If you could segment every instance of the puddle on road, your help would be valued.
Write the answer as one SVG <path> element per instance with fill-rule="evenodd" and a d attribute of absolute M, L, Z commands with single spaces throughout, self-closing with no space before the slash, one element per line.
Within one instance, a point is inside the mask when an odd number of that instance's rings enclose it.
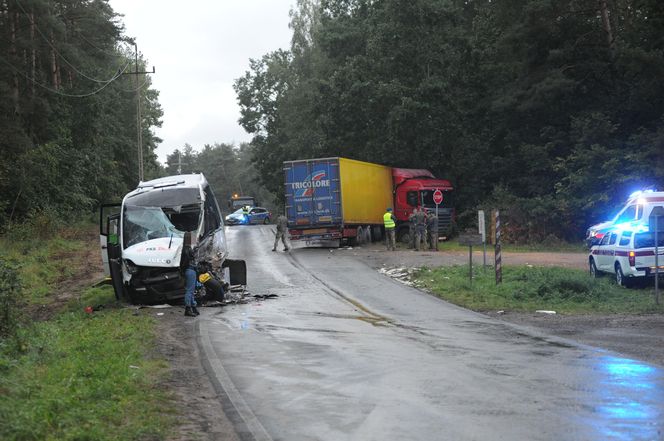
<path fill-rule="evenodd" d="M 474 330 L 481 334 L 502 339 L 518 345 L 523 345 L 535 343 L 538 347 L 550 348 L 552 347 L 557 348 L 572 349 L 577 347 L 574 345 L 543 336 L 534 335 L 521 331 L 512 328 L 508 325 L 503 323 L 492 323 L 480 321 L 471 321 L 467 320 L 458 324 L 459 327 Z M 548 353 L 542 355 L 549 355 Z"/>
<path fill-rule="evenodd" d="M 604 356 L 599 358 L 595 368 L 601 374 L 596 377 L 597 382 L 594 386 L 598 392 L 601 403 L 593 407 L 598 419 L 592 423 L 604 439 L 645 439 L 649 440 L 662 439 L 663 428 L 662 418 L 664 414 L 662 407 L 664 400 L 664 390 L 661 385 L 664 378 L 662 370 L 635 360 L 612 356 Z"/>

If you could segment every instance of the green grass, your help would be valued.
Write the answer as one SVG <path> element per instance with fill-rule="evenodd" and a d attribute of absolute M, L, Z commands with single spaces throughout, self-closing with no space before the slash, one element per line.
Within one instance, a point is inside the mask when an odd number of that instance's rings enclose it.
<path fill-rule="evenodd" d="M 8 261 L 18 267 L 19 272 L 24 291 L 25 300 L 31 303 L 43 304 L 50 303 L 53 291 L 58 283 L 73 278 L 74 274 L 73 258 L 91 245 L 81 240 L 70 240 L 60 237 L 42 241 L 34 240 L 18 242 L 6 239 L 0 239 L 0 255 Z"/>
<path fill-rule="evenodd" d="M 111 286 L 76 290 L 72 288 L 85 268 L 86 250 L 98 246 L 91 234 L 72 234 L 70 229 L 69 234 L 56 235 L 52 238 L 26 241 L 0 237 L 0 255 L 17 267 L 26 305 L 46 305 L 47 310 L 56 311 L 48 321 L 33 321 L 26 313 L 14 336 L 0 339 L 0 440 L 164 440 L 176 425 L 173 397 L 159 385 L 166 374 L 167 363 L 151 354 L 155 341 L 155 321 L 149 317 L 133 315 L 131 310 L 122 308 L 116 303 Z M 55 293 L 64 286 L 70 293 L 66 304 L 56 303 Z M 82 310 L 86 305 L 99 309 L 88 315 Z"/>
<path fill-rule="evenodd" d="M 664 312 L 664 306 L 655 305 L 652 288 L 634 289 L 626 289 L 618 286 L 607 278 L 592 280 L 585 271 L 562 268 L 519 266 L 508 266 L 503 268 L 503 283 L 496 286 L 494 268 L 487 268 L 486 274 L 481 267 L 476 267 L 472 285 L 469 280 L 468 266 L 456 266 L 433 269 L 422 269 L 414 274 L 416 284 L 455 304 L 478 311 L 534 311 L 539 309 L 554 310 L 560 313 L 641 313 Z"/>
<path fill-rule="evenodd" d="M 79 310 L 63 313 L 52 321 L 36 323 L 24 337 L 20 351 L 5 351 L 0 358 L 0 440 L 112 440 L 163 439 L 175 416 L 167 394 L 155 387 L 164 372 L 165 362 L 147 356 L 154 339 L 154 324 L 151 319 L 132 315 L 129 309 L 115 309 L 86 314 Z"/>

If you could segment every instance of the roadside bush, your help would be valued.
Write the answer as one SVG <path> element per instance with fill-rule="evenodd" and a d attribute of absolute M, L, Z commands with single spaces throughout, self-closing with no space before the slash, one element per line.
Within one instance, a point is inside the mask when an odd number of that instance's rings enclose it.
<path fill-rule="evenodd" d="M 499 209 L 501 220 L 501 238 L 503 242 L 520 245 L 531 244 L 545 244 L 556 245 L 565 240 L 580 240 L 581 228 L 577 225 L 573 225 L 566 216 L 566 210 L 562 209 L 554 196 L 546 196 L 527 198 L 518 196 L 505 187 L 498 186 L 494 191 L 478 208 L 484 210 L 487 215 L 487 225 L 490 225 L 491 215 L 492 210 Z M 473 211 L 471 218 L 476 219 L 477 214 Z"/>
<path fill-rule="evenodd" d="M 19 322 L 19 312 L 21 297 L 21 284 L 17 270 L 7 262 L 4 258 L 0 257 L 0 338 L 6 338 L 16 335 Z"/>

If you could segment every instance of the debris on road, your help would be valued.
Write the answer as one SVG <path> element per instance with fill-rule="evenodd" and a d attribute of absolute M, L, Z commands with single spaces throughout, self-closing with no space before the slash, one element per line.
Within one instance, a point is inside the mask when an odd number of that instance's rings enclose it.
<path fill-rule="evenodd" d="M 534 312 L 538 313 L 551 315 L 555 315 L 556 313 L 556 311 L 548 310 L 537 310 Z"/>
<path fill-rule="evenodd" d="M 418 269 L 414 268 L 398 267 L 396 268 L 382 268 L 378 269 L 378 272 L 387 276 L 406 285 L 411 286 L 418 286 L 411 281 L 411 276 Z"/>
<path fill-rule="evenodd" d="M 201 306 L 214 307 L 219 307 L 231 304 L 243 304 L 265 300 L 279 297 L 278 294 L 273 293 L 259 294 L 253 294 L 245 289 L 247 288 L 242 285 L 234 285 L 229 287 L 228 291 L 224 295 L 223 301 L 209 301 Z"/>

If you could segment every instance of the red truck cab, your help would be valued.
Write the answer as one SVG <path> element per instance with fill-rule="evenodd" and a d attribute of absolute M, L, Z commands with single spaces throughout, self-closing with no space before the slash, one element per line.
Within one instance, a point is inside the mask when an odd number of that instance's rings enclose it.
<path fill-rule="evenodd" d="M 433 193 L 439 189 L 443 194 L 443 202 L 438 206 L 439 228 L 439 235 L 444 236 L 450 236 L 455 214 L 451 198 L 453 187 L 450 181 L 436 178 L 431 172 L 425 169 L 415 169 L 393 168 L 392 173 L 394 189 L 394 212 L 398 222 L 397 234 L 399 238 L 408 232 L 408 218 L 415 207 L 424 207 L 430 210 L 436 210 L 436 205 L 433 199 Z"/>

